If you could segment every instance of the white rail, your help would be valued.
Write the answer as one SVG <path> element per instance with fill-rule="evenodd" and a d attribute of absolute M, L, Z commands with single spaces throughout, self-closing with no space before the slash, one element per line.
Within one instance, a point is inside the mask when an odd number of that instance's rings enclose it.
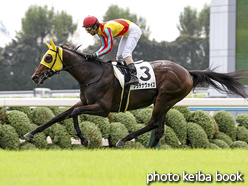
<path fill-rule="evenodd" d="M 80 98 L 0 98 L 0 107 L 7 106 L 5 107 L 14 106 L 29 106 L 33 107 L 38 106 L 71 106 L 78 102 Z M 248 107 L 248 101 L 242 98 L 186 98 L 176 104 L 178 106 L 201 107 Z"/>

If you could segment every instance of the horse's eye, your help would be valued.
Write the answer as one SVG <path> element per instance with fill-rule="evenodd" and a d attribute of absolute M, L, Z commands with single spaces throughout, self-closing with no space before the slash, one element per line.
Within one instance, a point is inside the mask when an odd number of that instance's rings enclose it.
<path fill-rule="evenodd" d="M 49 53 L 45 58 L 45 60 L 44 58 L 45 62 L 50 63 L 52 62 L 52 57 Z"/>

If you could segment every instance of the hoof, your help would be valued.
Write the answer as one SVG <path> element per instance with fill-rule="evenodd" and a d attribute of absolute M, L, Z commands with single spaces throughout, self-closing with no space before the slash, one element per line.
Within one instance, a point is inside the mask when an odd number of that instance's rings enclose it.
<path fill-rule="evenodd" d="M 86 148 L 90 142 L 91 141 L 87 139 L 89 138 L 86 138 L 82 141 L 81 139 L 81 144 L 85 146 Z"/>
<path fill-rule="evenodd" d="M 29 133 L 28 133 L 23 136 L 26 138 L 33 138 L 35 136 L 33 134 Z"/>
<path fill-rule="evenodd" d="M 118 147 L 123 147 L 125 144 L 126 143 L 120 140 L 116 143 L 117 148 Z"/>

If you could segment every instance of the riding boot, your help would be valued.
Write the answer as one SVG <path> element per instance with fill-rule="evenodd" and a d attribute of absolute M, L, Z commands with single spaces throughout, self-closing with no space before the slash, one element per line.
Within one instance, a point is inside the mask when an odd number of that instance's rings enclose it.
<path fill-rule="evenodd" d="M 137 77 L 137 73 L 136 68 L 134 64 L 135 63 L 132 63 L 128 65 L 128 68 L 130 76 L 130 80 L 124 84 L 127 85 L 128 86 L 129 85 L 133 85 L 131 84 L 136 85 L 139 83 L 139 79 Z"/>

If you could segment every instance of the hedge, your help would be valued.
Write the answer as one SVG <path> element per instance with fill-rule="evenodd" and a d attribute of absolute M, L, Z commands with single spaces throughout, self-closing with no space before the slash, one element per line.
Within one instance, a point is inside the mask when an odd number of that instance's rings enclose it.
<path fill-rule="evenodd" d="M 31 115 L 31 121 L 36 124 L 39 125 L 43 124 L 47 122 L 52 119 L 52 118 L 56 116 L 53 113 L 49 108 L 45 107 L 37 107 L 33 109 Z"/>
<path fill-rule="evenodd" d="M 215 132 L 215 129 L 214 122 L 210 115 L 205 112 L 201 110 L 197 110 L 199 111 L 196 111 L 192 113 L 190 121 L 194 123 L 196 123 L 202 127 L 206 133 L 208 137 L 208 139 L 212 139 Z"/>
<path fill-rule="evenodd" d="M 0 148 L 12 150 L 18 150 L 20 145 L 18 134 L 17 134 L 15 129 L 12 126 L 8 125 L 0 125 Z"/>
<path fill-rule="evenodd" d="M 246 141 L 244 142 L 248 143 L 248 129 L 247 129 L 243 126 L 241 127 L 237 127 L 237 140 Z"/>
<path fill-rule="evenodd" d="M 221 148 L 224 149 L 228 149 L 229 147 L 227 143 L 223 140 L 218 139 L 214 139 L 210 141 L 211 143 L 215 144 Z"/>
<path fill-rule="evenodd" d="M 109 122 L 119 122 L 125 125 L 125 126 L 128 130 L 129 133 L 134 132 L 135 132 L 137 123 L 135 117 L 131 114 L 132 113 L 128 111 L 124 113 L 114 113 L 110 114 L 109 120 L 111 121 Z"/>
<path fill-rule="evenodd" d="M 235 141 L 235 143 L 234 141 L 230 147 L 233 149 L 240 148 L 247 149 L 248 151 L 248 144 L 246 142 L 242 141 Z"/>
<path fill-rule="evenodd" d="M 248 130 L 245 126 L 247 121 L 247 115 L 241 115 L 237 116 L 235 120 L 228 112 L 224 111 L 217 111 L 213 117 L 202 111 L 190 112 L 187 107 L 173 107 L 165 117 L 164 134 L 161 139 L 161 149 L 173 149 L 177 148 L 181 149 L 204 148 L 214 149 L 231 148 L 242 148 L 247 149 L 248 135 Z M 28 107 L 10 107 L 8 111 L 2 107 L 0 111 L 0 149 L 21 150 L 46 149 L 79 149 L 84 150 L 86 148 L 80 144 L 71 144 L 71 137 L 78 138 L 74 133 L 74 124 L 71 118 L 55 124 L 42 132 L 37 134 L 31 139 L 24 139 L 26 140 L 23 144 L 19 140 L 24 134 L 33 130 L 39 125 L 44 123 L 51 119 L 56 113 L 60 113 L 68 109 L 55 107 L 37 107 L 32 110 Z M 88 115 L 82 115 L 78 116 L 80 128 L 84 136 L 90 140 L 88 148 L 102 148 L 102 138 L 108 139 L 110 147 L 115 147 L 116 142 L 130 133 L 145 127 L 150 119 L 152 112 L 152 106 L 144 109 L 118 114 L 112 113 L 106 118 Z M 137 137 L 135 141 L 127 142 L 124 148 L 141 149 L 146 148 L 150 139 L 150 131 Z M 49 135 L 52 140 L 52 144 L 47 144 L 47 138 Z M 234 124 L 236 119 L 238 125 Z"/>
<path fill-rule="evenodd" d="M 219 139 L 225 141 L 228 146 L 230 147 L 230 146 L 233 142 L 231 138 L 227 135 L 224 133 L 219 131 L 215 136 L 215 139 Z"/>
<path fill-rule="evenodd" d="M 232 141 L 234 141 L 236 137 L 236 126 L 235 121 L 231 114 L 229 112 L 225 111 L 221 110 L 223 111 L 217 111 L 213 116 L 213 117 L 218 125 L 220 131 L 225 133 L 226 134 L 231 137 Z"/>
<path fill-rule="evenodd" d="M 11 112 L 8 112 L 7 115 L 7 123 L 11 125 L 16 131 L 19 137 L 19 138 L 23 138 L 23 134 L 24 135 L 29 132 L 30 132 L 30 122 L 28 116 L 24 113 L 20 111 L 15 110 Z"/>
<path fill-rule="evenodd" d="M 244 126 L 247 130 L 248 128 L 248 114 L 241 114 L 236 117 L 236 121 L 238 122 L 240 126 Z"/>
<path fill-rule="evenodd" d="M 182 113 L 175 109 L 170 109 L 166 115 L 165 117 L 165 121 L 166 125 L 171 127 L 175 132 L 176 133 L 178 138 L 181 143 L 182 144 L 186 144 L 187 134 L 187 123 Z"/>
<path fill-rule="evenodd" d="M 90 141 L 89 145 L 88 146 L 89 149 L 96 148 L 101 148 L 102 146 L 102 135 L 99 128 L 98 129 L 97 125 L 89 121 L 83 121 L 85 122 L 81 122 L 80 127 L 81 130 L 84 137 L 87 137 Z"/>
<path fill-rule="evenodd" d="M 164 130 L 165 131 L 162 138 L 161 137 L 161 141 L 162 145 L 166 144 L 173 148 L 179 148 L 179 140 L 176 134 L 172 128 L 168 126 L 165 125 Z"/>
<path fill-rule="evenodd" d="M 123 138 L 129 134 L 127 129 L 124 124 L 123 124 L 119 122 L 115 122 L 110 124 L 110 136 L 109 140 L 110 146 L 115 146 L 115 145 L 119 140 Z"/>
<path fill-rule="evenodd" d="M 172 108 L 177 110 L 184 115 L 185 120 L 189 122 L 191 119 L 191 113 L 190 109 L 186 106 L 175 106 Z"/>
<path fill-rule="evenodd" d="M 65 149 L 69 149 L 71 146 L 71 138 L 65 127 L 60 124 L 57 123 L 51 126 L 49 131 L 49 135 L 51 138 L 53 143 L 57 145 L 61 148 Z"/>
<path fill-rule="evenodd" d="M 190 143 L 193 148 L 208 148 L 209 146 L 209 141 L 207 135 L 204 130 L 201 126 L 197 124 L 192 122 L 188 122 L 187 125 L 187 136 Z"/>

